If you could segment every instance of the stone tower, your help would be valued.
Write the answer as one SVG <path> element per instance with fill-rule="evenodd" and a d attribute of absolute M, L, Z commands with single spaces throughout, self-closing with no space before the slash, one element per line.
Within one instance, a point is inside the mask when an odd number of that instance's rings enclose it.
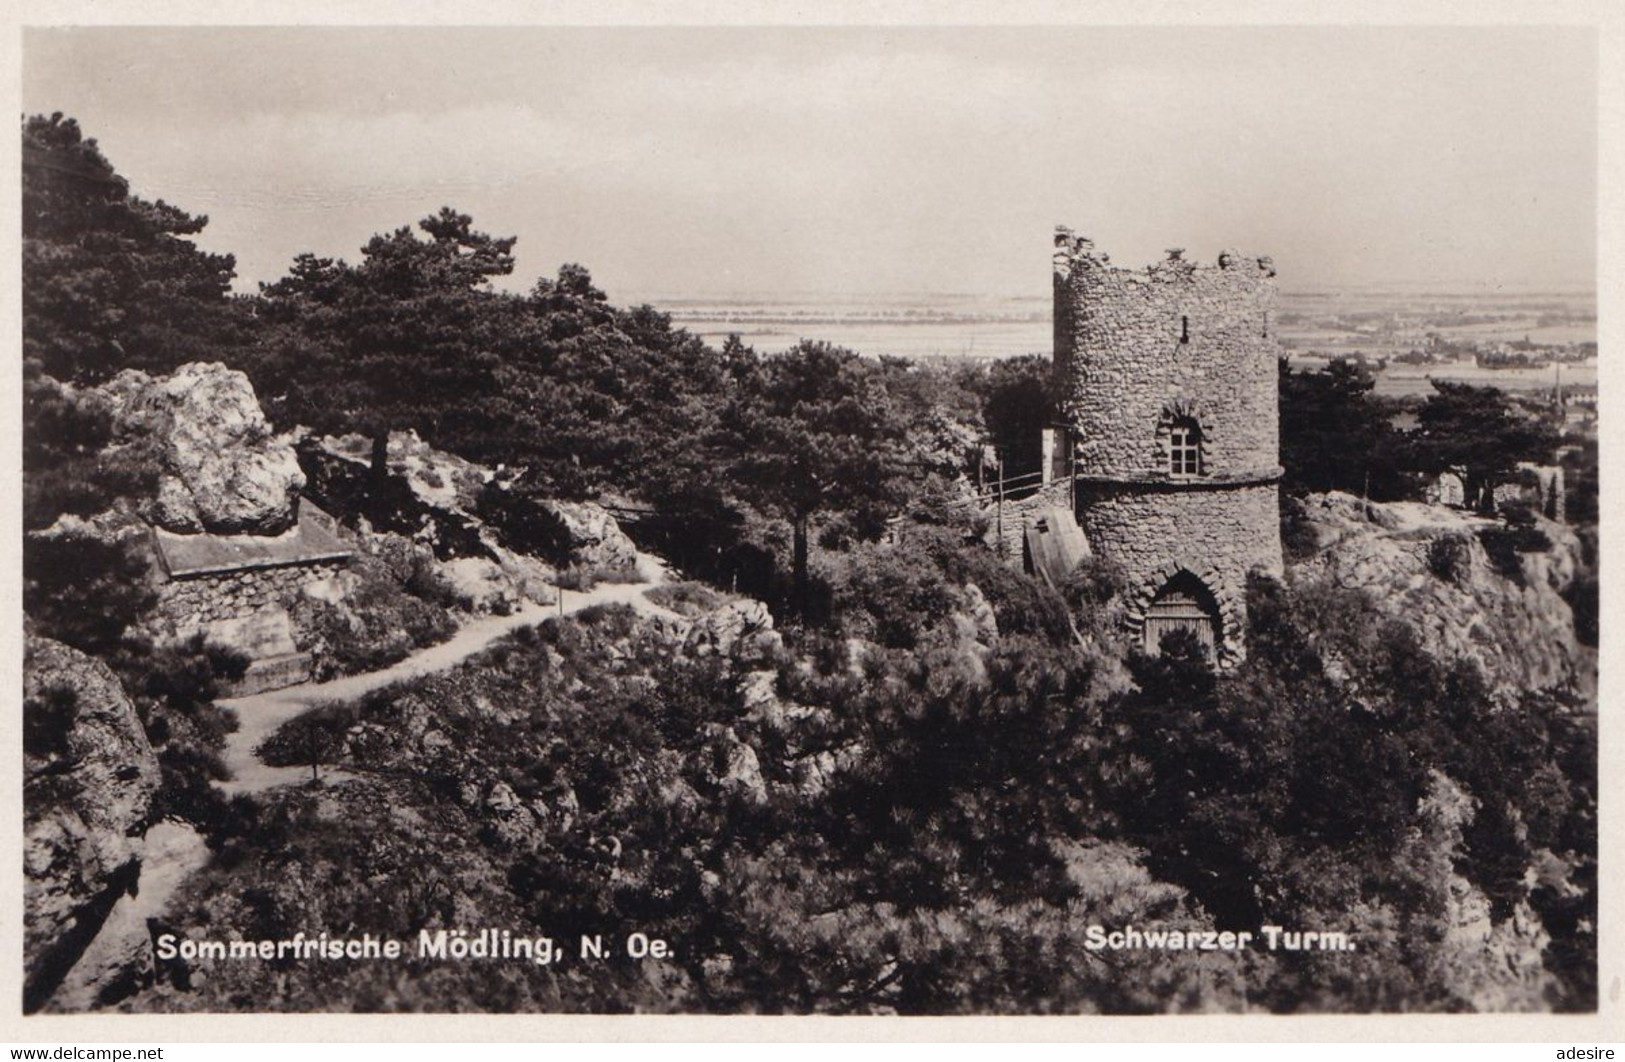
<path fill-rule="evenodd" d="M 1150 652 L 1171 629 L 1188 629 L 1210 648 L 1220 667 L 1234 666 L 1244 655 L 1246 575 L 1255 567 L 1279 575 L 1283 566 L 1278 514 L 1278 344 L 1274 323 L 1275 275 L 1270 259 L 1225 252 L 1214 266 L 1199 266 L 1172 249 L 1165 261 L 1143 270 L 1117 269 L 1085 239 L 1059 227 L 1055 236 L 1053 380 L 1056 422 L 1046 446 L 1052 481 L 1075 475 L 1075 510 L 1094 553 L 1120 564 L 1129 579 L 1128 624 Z"/>

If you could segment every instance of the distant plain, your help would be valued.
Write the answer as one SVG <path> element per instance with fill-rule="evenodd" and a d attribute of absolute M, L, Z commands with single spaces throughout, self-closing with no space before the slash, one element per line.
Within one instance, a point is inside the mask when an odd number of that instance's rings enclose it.
<path fill-rule="evenodd" d="M 1281 340 L 1294 364 L 1313 367 L 1339 355 L 1391 360 L 1378 374 L 1377 392 L 1388 395 L 1427 394 L 1429 377 L 1490 384 L 1511 390 L 1550 387 L 1555 369 L 1486 369 L 1465 356 L 1447 364 L 1411 365 L 1393 363 L 1393 357 L 1427 346 L 1429 333 L 1450 344 L 1490 344 L 1523 341 L 1541 345 L 1596 343 L 1595 297 L 1591 293 L 1571 291 L 1523 292 L 1386 288 L 1281 292 L 1279 307 Z M 732 333 L 764 353 L 786 349 L 803 339 L 828 341 L 873 356 L 897 356 L 920 360 L 982 359 L 1049 353 L 1053 344 L 1050 297 L 920 293 L 861 296 L 811 293 L 701 297 L 635 294 L 628 301 L 648 302 L 673 315 L 674 322 L 718 346 Z M 1564 363 L 1561 378 L 1570 386 L 1595 386 L 1595 357 Z"/>

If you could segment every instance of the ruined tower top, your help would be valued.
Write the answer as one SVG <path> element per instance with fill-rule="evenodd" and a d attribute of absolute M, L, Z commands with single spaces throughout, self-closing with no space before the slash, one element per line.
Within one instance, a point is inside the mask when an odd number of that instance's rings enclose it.
<path fill-rule="evenodd" d="M 1271 256 L 1251 256 L 1233 249 L 1221 251 L 1214 266 L 1205 267 L 1185 257 L 1186 249 L 1182 247 L 1169 247 L 1166 259 L 1138 270 L 1112 266 L 1109 254 L 1097 251 L 1093 241 L 1063 225 L 1056 225 L 1054 240 L 1054 271 L 1058 280 L 1068 279 L 1076 267 L 1108 268 L 1127 279 L 1131 278 L 1146 281 L 1175 279 L 1195 276 L 1199 270 L 1216 270 L 1226 275 L 1227 279 L 1243 281 L 1272 280 L 1276 274 Z"/>
<path fill-rule="evenodd" d="M 1203 481 L 1270 478 L 1277 465 L 1277 361 L 1280 349 L 1274 331 L 1275 273 L 1271 259 L 1224 250 L 1211 265 L 1199 264 L 1181 248 L 1173 248 L 1164 260 L 1138 270 L 1115 266 L 1086 238 L 1058 226 L 1055 237 L 1054 394 L 1058 423 L 1069 427 L 1077 444 L 1076 471 L 1085 475 L 1132 480 L 1166 480 L 1171 474 L 1159 441 L 1169 422 L 1183 418 L 1198 422 L 1206 442 Z"/>

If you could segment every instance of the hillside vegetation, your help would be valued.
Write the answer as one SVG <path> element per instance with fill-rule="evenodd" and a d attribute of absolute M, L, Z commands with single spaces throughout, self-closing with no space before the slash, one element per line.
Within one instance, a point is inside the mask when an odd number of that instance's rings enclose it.
<path fill-rule="evenodd" d="M 807 341 L 781 353 L 703 344 L 653 307 L 615 307 L 582 265 L 566 264 L 521 295 L 496 291 L 515 246 L 452 209 L 370 239 L 354 262 L 302 255 L 257 294 L 230 295 L 232 260 L 190 242 L 207 220 L 136 196 L 70 118 L 27 118 L 24 202 L 25 571 L 31 1007 L 44 1004 L 83 944 L 62 927 L 109 905 L 140 871 L 140 847 L 115 841 L 168 817 L 206 836 L 213 858 L 180 889 L 158 930 L 212 940 L 377 935 L 491 928 L 566 944 L 562 963 L 159 960 L 146 956 L 99 1000 L 133 1010 L 493 1010 L 924 1013 L 1594 1009 L 1596 1001 L 1595 533 L 1522 510 L 1419 518 L 1419 477 L 1461 465 L 1490 498 L 1522 460 L 1549 459 L 1556 434 L 1495 391 L 1440 390 L 1402 433 L 1356 372 L 1283 373 L 1285 494 L 1286 577 L 1250 583 L 1248 660 L 1221 678 L 1180 638 L 1149 658 L 1121 641 L 1118 575 L 1092 560 L 1055 588 L 1012 569 L 986 548 L 987 519 L 968 504 L 993 439 L 1011 474 L 1026 469 L 1046 410 L 1045 358 L 938 371 Z M 372 670 L 445 637 L 465 618 L 628 576 L 643 550 L 662 555 L 688 580 L 653 592 L 651 609 L 595 608 L 519 631 L 462 666 L 296 718 L 259 749 L 268 763 L 344 767 L 345 780 L 224 799 L 219 749 L 235 721 L 213 701 L 245 664 L 207 644 L 154 641 L 142 528 L 175 499 L 176 456 L 120 411 L 121 387 L 233 375 L 254 402 L 253 451 L 338 519 L 356 551 L 343 601 L 302 601 L 293 619 L 330 674 Z M 1260 933 L 1265 925 L 1346 935 L 1353 951 L 1105 951 L 1091 946 L 1091 927 Z M 584 933 L 622 945 L 635 932 L 670 942 L 666 960 L 582 962 L 572 945 Z"/>

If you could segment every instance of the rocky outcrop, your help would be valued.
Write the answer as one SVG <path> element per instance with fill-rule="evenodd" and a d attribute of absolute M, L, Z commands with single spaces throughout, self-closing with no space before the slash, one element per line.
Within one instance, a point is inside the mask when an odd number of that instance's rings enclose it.
<path fill-rule="evenodd" d="M 395 521 L 390 527 L 432 547 L 442 575 L 463 590 L 476 611 L 502 611 L 525 599 L 550 604 L 560 568 L 574 567 L 600 578 L 606 575 L 636 577 L 638 549 L 606 507 L 591 501 L 564 501 L 535 496 L 515 488 L 508 473 L 493 470 L 431 446 L 411 431 L 390 433 L 386 461 L 396 487 Z M 326 466 L 317 472 L 317 490 L 345 491 L 338 479 L 356 477 L 356 470 L 371 462 L 371 442 L 359 435 L 319 439 L 313 449 L 307 448 L 306 460 Z M 335 471 L 334 459 L 348 470 Z"/>
<path fill-rule="evenodd" d="M 113 405 L 115 428 L 126 442 L 142 440 L 154 443 L 161 467 L 157 497 L 148 501 L 146 514 L 156 526 L 182 533 L 200 532 L 278 534 L 294 524 L 297 497 L 305 482 L 290 439 L 273 434 L 246 375 L 217 363 L 188 363 L 167 377 L 153 378 L 138 370 L 125 370 L 100 389 Z"/>
<path fill-rule="evenodd" d="M 30 539 L 68 538 L 93 540 L 102 543 L 119 543 L 147 555 L 149 534 L 147 526 L 122 500 L 115 507 L 89 517 L 82 517 L 69 513 L 61 515 L 50 527 L 27 533 Z"/>
<path fill-rule="evenodd" d="M 403 536 L 432 552 L 432 566 L 472 612 L 502 614 L 527 602 L 554 603 L 560 568 L 571 564 L 599 572 L 627 570 L 627 557 L 635 558 L 635 550 L 608 512 L 590 503 L 539 503 L 513 495 L 494 483 L 495 471 L 432 447 L 411 431 L 390 433 L 386 457 L 391 476 L 383 506 L 369 503 L 371 442 L 359 435 L 308 439 L 300 448 L 301 463 L 311 480 L 309 494 L 374 536 L 387 533 Z M 525 525 L 523 534 L 509 536 L 505 516 Z M 490 501 L 498 497 L 502 512 L 494 520 Z"/>
<path fill-rule="evenodd" d="M 493 473 L 482 466 L 431 446 L 411 430 L 391 432 L 388 437 L 386 463 L 391 474 L 400 478 L 413 494 L 425 503 L 449 511 L 473 512 L 483 486 L 492 479 Z M 322 438 L 317 444 L 328 453 L 357 464 L 370 465 L 372 458 L 372 439 L 361 434 L 348 434 L 343 436 Z"/>
<path fill-rule="evenodd" d="M 765 804 L 768 799 L 768 789 L 762 773 L 759 757 L 754 747 L 743 741 L 732 727 L 711 723 L 706 729 L 712 745 L 706 758 L 711 782 L 724 793 L 756 805 Z"/>
<path fill-rule="evenodd" d="M 1308 558 L 1294 563 L 1288 573 L 1293 580 L 1327 579 L 1338 586 L 1366 589 L 1377 606 L 1416 629 L 1428 651 L 1444 659 L 1466 658 L 1475 661 L 1497 687 L 1509 690 L 1558 688 L 1595 696 L 1596 653 L 1580 643 L 1566 591 L 1584 572 L 1583 550 L 1572 528 L 1542 519 L 1536 529 L 1550 540 L 1550 548 L 1515 553 L 1516 570 L 1509 573 L 1491 561 L 1479 532 L 1497 533 L 1500 523 L 1447 508 L 1419 503 L 1371 503 L 1337 491 L 1305 499 L 1305 513 L 1319 544 Z"/>
<path fill-rule="evenodd" d="M 630 538 L 622 531 L 614 517 L 599 505 L 589 502 L 572 502 L 546 500 L 537 502 L 538 508 L 561 524 L 567 539 L 567 546 L 573 563 L 582 567 L 608 572 L 630 573 L 636 570 L 637 550 Z"/>
<path fill-rule="evenodd" d="M 956 606 L 946 619 L 955 639 L 960 642 L 990 648 L 997 642 L 999 635 L 996 612 L 980 588 L 975 583 L 967 583 L 955 592 Z"/>
<path fill-rule="evenodd" d="M 462 601 L 466 601 L 471 611 L 478 613 L 491 613 L 506 614 L 519 606 L 522 595 L 515 582 L 497 561 L 481 558 L 469 557 L 440 562 L 436 569 Z"/>
<path fill-rule="evenodd" d="M 61 984 L 120 897 L 133 888 L 140 873 L 140 842 L 160 778 L 159 766 L 133 706 L 108 666 L 78 651 L 48 639 L 28 637 L 25 644 L 24 695 L 25 874 L 24 903 L 25 1007 L 36 1010 Z M 150 955 L 138 951 L 129 962 L 151 964 Z"/>
<path fill-rule="evenodd" d="M 726 603 L 697 617 L 688 630 L 684 647 L 691 656 L 719 655 L 730 658 L 743 667 L 761 666 L 772 661 L 782 648 L 782 637 L 773 629 L 774 621 L 765 604 L 754 599 L 743 599 Z"/>

